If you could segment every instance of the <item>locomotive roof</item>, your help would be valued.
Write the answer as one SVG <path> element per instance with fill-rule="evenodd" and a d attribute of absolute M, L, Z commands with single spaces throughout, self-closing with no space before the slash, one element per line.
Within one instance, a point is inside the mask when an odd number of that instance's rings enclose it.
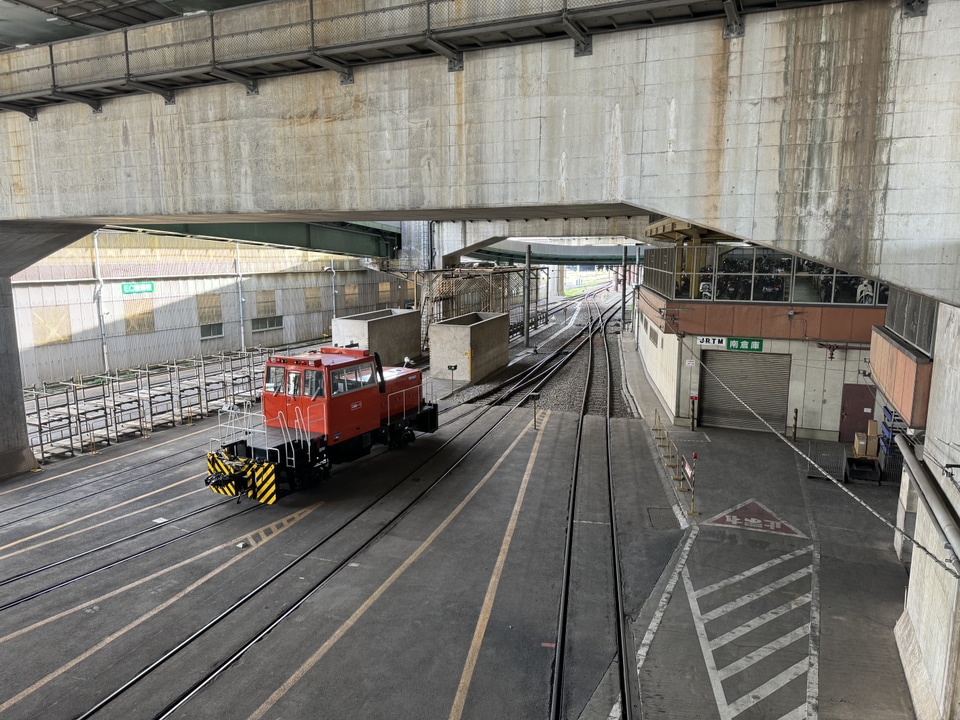
<path fill-rule="evenodd" d="M 367 351 L 355 348 L 323 347 L 317 349 L 295 354 L 278 354 L 269 356 L 269 362 L 275 363 L 318 367 L 323 366 L 350 365 L 367 360 L 373 360 L 373 355 Z"/>

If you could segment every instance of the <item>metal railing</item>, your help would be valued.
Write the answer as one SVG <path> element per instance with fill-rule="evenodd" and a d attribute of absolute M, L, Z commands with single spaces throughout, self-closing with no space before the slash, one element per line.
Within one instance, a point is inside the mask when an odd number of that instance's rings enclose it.
<path fill-rule="evenodd" d="M 270 12 L 267 6 L 234 8 L 165 22 L 163 31 L 157 31 L 159 23 L 103 33 L 78 40 L 70 40 L 0 54 L 0 79 L 0 99 L 8 100 L 42 94 L 54 89 L 115 84 L 161 76 L 176 76 L 216 66 L 254 64 L 262 58 L 331 53 L 357 44 L 388 43 L 411 37 L 423 38 L 436 31 L 509 22 L 534 24 L 546 18 L 560 22 L 571 9 L 630 7 L 643 4 L 637 1 L 604 3 L 596 0 L 497 0 L 479 3 L 455 3 L 450 0 L 428 0 L 362 12 L 318 17 L 312 0 L 292 0 L 283 4 L 285 12 Z M 281 15 L 285 18 L 298 17 L 303 20 L 271 24 L 271 20 Z M 258 27 L 241 30 L 232 29 L 249 24 L 252 17 L 258 21 Z"/>

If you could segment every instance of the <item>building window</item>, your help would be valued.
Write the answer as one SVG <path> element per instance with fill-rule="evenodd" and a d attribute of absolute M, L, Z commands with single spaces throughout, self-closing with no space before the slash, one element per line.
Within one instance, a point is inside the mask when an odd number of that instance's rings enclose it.
<path fill-rule="evenodd" d="M 69 306 L 52 306 L 48 307 L 39 307 L 31 309 L 34 340 L 34 347 L 63 343 L 68 343 L 72 341 L 72 335 Z"/>
<path fill-rule="evenodd" d="M 220 294 L 202 294 L 197 296 L 197 313 L 200 330 L 200 338 L 223 337 L 223 332 L 221 298 Z"/>
<path fill-rule="evenodd" d="M 264 317 L 254 318 L 252 321 L 252 329 L 254 332 L 258 331 L 262 331 L 279 328 L 283 328 L 283 320 L 282 316 L 272 316 L 268 317 Z"/>
<path fill-rule="evenodd" d="M 125 333 L 128 335 L 143 334 L 151 334 L 155 332 L 155 323 L 153 301 L 152 299 L 137 299 L 124 301 L 125 327 Z"/>

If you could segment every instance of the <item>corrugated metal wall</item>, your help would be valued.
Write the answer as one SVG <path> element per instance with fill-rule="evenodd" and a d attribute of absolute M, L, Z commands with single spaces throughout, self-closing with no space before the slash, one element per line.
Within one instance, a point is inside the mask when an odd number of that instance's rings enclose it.
<path fill-rule="evenodd" d="M 52 255 L 12 278 L 24 385 L 28 386 L 104 372 L 104 346 L 111 371 L 258 346 L 273 347 L 317 341 L 330 331 L 334 303 L 333 282 L 335 277 L 337 316 L 403 306 L 414 298 L 413 284 L 388 274 L 365 269 L 358 260 L 302 251 L 188 239 L 100 231 L 95 242 L 92 235 Z M 268 307 L 258 301 L 259 293 L 272 294 L 274 319 L 257 316 Z M 244 337 L 241 341 L 238 287 L 238 264 L 243 290 Z M 220 296 L 220 329 L 215 326 L 215 302 L 209 296 Z M 205 323 L 200 322 L 199 296 L 205 296 L 202 303 Z M 205 326 L 208 336 L 201 337 L 201 323 Z M 105 344 L 101 341 L 101 309 Z"/>

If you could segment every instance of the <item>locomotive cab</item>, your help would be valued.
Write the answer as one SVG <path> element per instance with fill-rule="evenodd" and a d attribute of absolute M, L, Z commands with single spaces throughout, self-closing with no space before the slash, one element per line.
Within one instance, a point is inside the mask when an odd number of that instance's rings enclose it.
<path fill-rule="evenodd" d="M 433 433 L 438 427 L 438 406 L 425 400 L 420 370 L 382 366 L 378 356 L 359 349 L 327 347 L 297 355 L 269 357 L 265 369 L 259 433 L 252 433 L 244 427 L 243 440 L 225 440 L 222 432 L 218 451 L 208 454 L 208 486 L 222 494 L 255 496 L 263 502 L 274 502 L 278 484 L 291 491 L 327 476 L 332 464 L 355 459 L 369 453 L 374 444 L 402 445 L 414 440 L 414 430 Z"/>

